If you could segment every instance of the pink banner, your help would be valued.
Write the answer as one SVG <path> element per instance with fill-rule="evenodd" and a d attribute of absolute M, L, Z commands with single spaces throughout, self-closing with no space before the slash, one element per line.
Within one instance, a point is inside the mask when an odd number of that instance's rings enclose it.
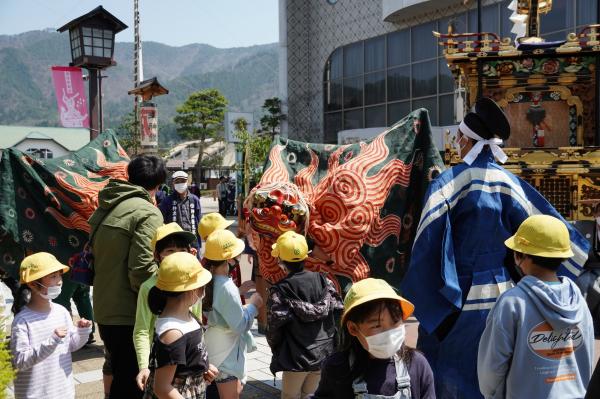
<path fill-rule="evenodd" d="M 88 108 L 87 103 L 81 68 L 73 67 L 53 66 L 51 70 L 58 106 L 61 123 L 63 127 L 80 127 L 89 128 Z"/>

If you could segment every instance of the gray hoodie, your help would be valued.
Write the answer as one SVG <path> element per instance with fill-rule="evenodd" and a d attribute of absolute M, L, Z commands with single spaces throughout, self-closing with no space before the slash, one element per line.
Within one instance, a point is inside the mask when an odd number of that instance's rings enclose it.
<path fill-rule="evenodd" d="M 516 287 L 507 291 L 501 296 L 488 316 L 486 326 L 480 341 L 478 357 L 478 375 L 480 389 L 485 398 L 561 398 L 583 398 L 592 373 L 594 334 L 591 315 L 579 289 L 569 278 L 561 277 L 561 283 L 546 283 L 532 276 L 525 276 Z"/>

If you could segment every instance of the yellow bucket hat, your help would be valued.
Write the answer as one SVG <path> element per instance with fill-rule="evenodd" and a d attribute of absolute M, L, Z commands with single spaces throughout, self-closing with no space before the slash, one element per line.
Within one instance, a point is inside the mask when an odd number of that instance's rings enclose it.
<path fill-rule="evenodd" d="M 571 249 L 571 244 L 568 230 L 564 222 L 557 218 L 547 215 L 535 215 L 527 218 L 519 227 L 516 233 L 505 241 L 505 245 L 512 250 L 525 254 L 536 256 L 552 258 L 569 258 L 575 255 Z"/>
<path fill-rule="evenodd" d="M 54 255 L 44 252 L 40 252 L 28 256 L 21 262 L 20 269 L 20 283 L 27 283 L 32 282 L 57 271 L 61 271 L 64 273 L 68 271 L 69 267 L 59 262 Z"/>
<path fill-rule="evenodd" d="M 203 241 L 206 241 L 209 235 L 215 231 L 219 230 L 223 230 L 227 228 L 235 222 L 228 220 L 218 213 L 210 213 L 203 216 L 200 220 L 198 227 L 198 233 Z"/>
<path fill-rule="evenodd" d="M 203 268 L 199 260 L 192 254 L 185 252 L 178 252 L 167 256 L 162 261 L 158 270 L 158 276 L 156 286 L 160 290 L 172 292 L 178 292 L 189 291 L 206 285 L 212 278 L 212 274 L 207 270 Z"/>
<path fill-rule="evenodd" d="M 245 243 L 236 237 L 234 233 L 228 230 L 217 230 L 209 235 L 205 243 L 205 252 L 204 257 L 209 260 L 218 261 L 222 261 L 235 258 L 243 252 L 245 248 Z"/>
<path fill-rule="evenodd" d="M 411 316 L 414 310 L 414 305 L 410 302 L 396 293 L 396 292 L 384 279 L 366 278 L 353 284 L 351 288 L 346 295 L 344 301 L 344 312 L 342 316 L 342 326 L 346 317 L 351 310 L 358 306 L 371 301 L 382 299 L 390 299 L 399 301 L 402 311 L 404 320 Z"/>
<path fill-rule="evenodd" d="M 176 222 L 172 222 L 161 226 L 157 228 L 154 236 L 151 242 L 151 246 L 153 253 L 156 248 L 156 244 L 160 241 L 170 236 L 174 235 L 180 236 L 185 239 L 191 244 L 197 239 L 194 233 L 183 230 Z"/>
<path fill-rule="evenodd" d="M 292 231 L 288 231 L 279 236 L 275 244 L 272 245 L 272 250 L 271 255 L 276 258 L 278 258 L 288 262 L 299 262 L 307 258 L 309 252 L 307 242 L 305 237 Z"/>

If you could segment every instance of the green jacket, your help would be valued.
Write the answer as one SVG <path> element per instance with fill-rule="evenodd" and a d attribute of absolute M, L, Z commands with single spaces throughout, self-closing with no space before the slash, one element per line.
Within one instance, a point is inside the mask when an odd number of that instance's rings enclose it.
<path fill-rule="evenodd" d="M 150 277 L 157 268 L 151 246 L 151 241 L 157 228 L 163 224 L 162 215 L 157 207 L 152 204 L 150 194 L 143 188 L 121 180 L 111 179 L 98 196 L 99 207 L 90 218 L 91 234 L 94 234 L 92 245 L 95 273 L 93 295 L 93 302 L 95 321 L 100 324 L 109 325 L 127 325 L 131 326 L 135 324 L 137 293 L 141 284 Z"/>

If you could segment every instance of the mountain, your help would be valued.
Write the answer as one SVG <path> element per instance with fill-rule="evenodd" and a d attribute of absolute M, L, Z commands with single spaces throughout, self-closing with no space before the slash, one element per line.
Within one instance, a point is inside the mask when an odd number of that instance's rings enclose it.
<path fill-rule="evenodd" d="M 180 47 L 175 47 L 155 42 L 143 42 L 144 78 L 157 76 L 161 84 L 169 89 L 170 94 L 155 98 L 159 112 L 159 134 L 161 145 L 172 144 L 180 140 L 175 131 L 173 120 L 176 107 L 186 100 L 190 93 L 206 88 L 218 88 L 229 101 L 229 109 L 233 111 L 259 112 L 265 98 L 277 96 L 278 74 L 277 43 L 247 47 L 222 49 L 203 44 L 192 44 Z M 50 69 L 51 65 L 67 65 L 71 61 L 68 35 L 49 30 L 27 32 L 16 35 L 0 35 L 0 125 L 58 126 L 59 122 Z M 102 74 L 108 77 L 102 80 L 104 123 L 106 128 L 117 128 L 125 114 L 133 109 L 133 97 L 126 93 L 133 87 L 133 43 L 116 42 L 114 58 L 118 65 L 107 69 Z"/>

